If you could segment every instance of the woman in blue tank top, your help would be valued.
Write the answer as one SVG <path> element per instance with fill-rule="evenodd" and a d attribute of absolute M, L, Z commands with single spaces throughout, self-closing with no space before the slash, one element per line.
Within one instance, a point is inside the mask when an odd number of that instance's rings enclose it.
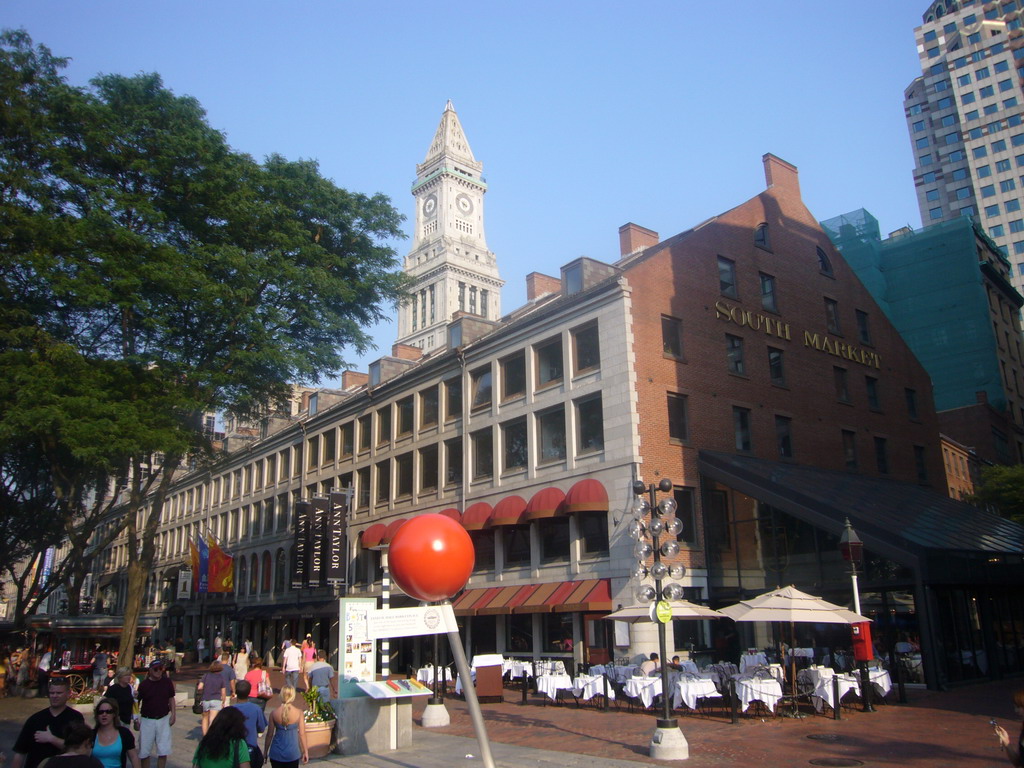
<path fill-rule="evenodd" d="M 294 687 L 286 686 L 280 690 L 281 706 L 271 712 L 268 718 L 268 727 L 265 738 L 264 751 L 274 768 L 297 768 L 300 760 L 304 764 L 308 762 L 308 753 L 306 745 L 304 717 L 302 710 L 293 705 L 296 693 Z"/>

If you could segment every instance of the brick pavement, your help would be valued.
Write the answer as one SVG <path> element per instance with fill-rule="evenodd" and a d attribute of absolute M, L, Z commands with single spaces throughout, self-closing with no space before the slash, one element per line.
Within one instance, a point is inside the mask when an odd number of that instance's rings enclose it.
<path fill-rule="evenodd" d="M 1012 714 L 1011 691 L 1024 683 L 1021 678 L 955 688 L 944 692 L 909 690 L 909 703 L 881 705 L 876 713 L 845 711 L 841 722 L 817 715 L 801 719 L 742 716 L 739 725 L 732 725 L 722 714 L 681 716 L 680 724 L 690 746 L 689 768 L 752 765 L 780 768 L 811 765 L 812 759 L 837 758 L 857 760 L 867 766 L 912 766 L 978 768 L 1006 764 L 987 723 L 992 716 L 1014 734 L 1019 727 Z M 661 762 L 647 757 L 648 742 L 656 724 L 653 714 L 629 711 L 624 707 L 604 712 L 592 706 L 577 707 L 572 701 L 548 706 L 532 694 L 526 706 L 520 703 L 520 692 L 507 689 L 504 703 L 482 706 L 496 764 L 501 768 L 520 766 L 587 768 L 625 768 Z M 447 699 L 452 724 L 440 729 L 422 729 L 417 722 L 425 702 L 421 699 L 414 708 L 413 748 L 377 756 L 332 756 L 319 763 L 364 768 L 474 768 L 482 762 L 464 701 Z M 45 706 L 42 700 L 0 699 L 0 749 L 8 753 L 22 721 L 29 713 Z M 198 718 L 187 709 L 179 709 L 170 768 L 187 768 L 199 734 Z M 187 668 L 175 678 L 179 689 L 191 691 L 198 668 Z M 813 735 L 826 737 L 825 741 L 808 738 Z"/>

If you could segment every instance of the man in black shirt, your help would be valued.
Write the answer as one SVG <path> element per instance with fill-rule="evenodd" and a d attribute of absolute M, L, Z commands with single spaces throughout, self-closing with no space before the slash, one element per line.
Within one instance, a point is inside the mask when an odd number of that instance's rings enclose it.
<path fill-rule="evenodd" d="M 83 714 L 67 707 L 70 690 L 65 678 L 52 678 L 49 682 L 49 707 L 30 716 L 25 723 L 13 749 L 14 753 L 11 768 L 35 768 L 43 761 L 64 751 L 65 746 L 63 737 L 68 726 L 76 722 L 84 722 Z"/>

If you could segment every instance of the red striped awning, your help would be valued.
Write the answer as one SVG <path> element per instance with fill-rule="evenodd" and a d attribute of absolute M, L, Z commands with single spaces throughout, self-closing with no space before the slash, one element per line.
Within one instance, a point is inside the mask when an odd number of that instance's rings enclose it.
<path fill-rule="evenodd" d="M 387 527 L 384 535 L 381 540 L 380 544 L 390 544 L 398 530 L 406 521 L 406 518 L 398 518 L 390 523 Z"/>
<path fill-rule="evenodd" d="M 447 508 L 437 513 L 444 516 L 449 517 L 457 522 L 462 523 L 462 513 L 458 509 L 452 508 Z"/>
<path fill-rule="evenodd" d="M 553 487 L 549 487 L 536 492 L 527 503 L 525 513 L 525 520 L 534 520 L 554 517 L 565 513 L 565 493 L 559 489 Z"/>
<path fill-rule="evenodd" d="M 525 521 L 523 516 L 527 506 L 527 502 L 521 497 L 517 495 L 502 498 L 495 507 L 491 521 L 492 526 L 509 526 L 518 524 Z"/>
<path fill-rule="evenodd" d="M 462 523 L 464 528 L 469 531 L 477 531 L 489 526 L 493 512 L 492 506 L 485 502 L 476 502 L 466 509 L 462 517 Z"/>
<path fill-rule="evenodd" d="M 362 548 L 371 548 L 379 545 L 387 531 L 387 527 L 382 523 L 375 523 L 364 530 L 361 535 L 360 539 Z"/>
<path fill-rule="evenodd" d="M 467 590 L 452 603 L 455 613 L 461 616 L 561 612 L 582 612 L 611 610 L 610 580 L 606 579 L 591 579 L 579 581 L 543 583 L 504 587 L 479 588 Z"/>
<path fill-rule="evenodd" d="M 588 478 L 579 481 L 571 487 L 565 497 L 565 509 L 568 514 L 587 511 L 609 511 L 609 499 L 607 491 L 602 483 L 596 479 Z"/>
<path fill-rule="evenodd" d="M 487 601 L 497 593 L 501 588 L 492 587 L 490 588 L 479 588 L 466 590 L 451 604 L 456 615 L 464 616 L 469 615 L 475 615 L 474 607 Z"/>

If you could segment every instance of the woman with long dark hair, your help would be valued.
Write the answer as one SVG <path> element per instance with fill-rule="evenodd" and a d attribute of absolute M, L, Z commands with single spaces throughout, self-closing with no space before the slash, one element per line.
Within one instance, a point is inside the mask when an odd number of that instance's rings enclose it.
<path fill-rule="evenodd" d="M 193 768 L 250 768 L 249 751 L 246 739 L 246 723 L 244 714 L 235 707 L 229 706 L 221 710 L 200 741 L 193 758 Z"/>

